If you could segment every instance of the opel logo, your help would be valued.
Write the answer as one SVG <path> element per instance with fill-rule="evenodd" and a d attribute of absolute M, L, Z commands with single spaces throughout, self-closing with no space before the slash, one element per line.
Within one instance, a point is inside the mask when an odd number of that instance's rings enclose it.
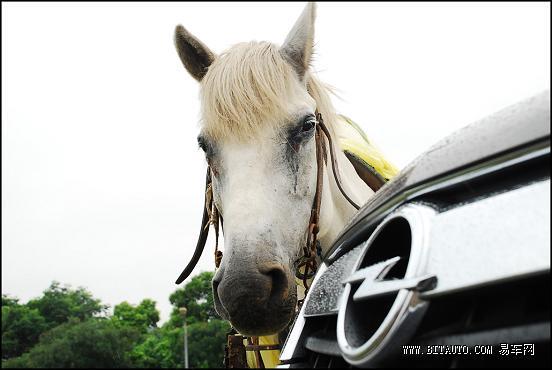
<path fill-rule="evenodd" d="M 408 279 L 394 280 L 389 280 L 385 281 L 384 279 L 388 272 L 400 259 L 398 256 L 393 258 L 360 270 L 351 275 L 344 283 L 351 283 L 362 282 L 352 297 L 354 301 L 359 301 L 383 295 L 395 293 L 402 289 L 407 289 L 421 291 L 429 290 L 436 283 L 436 277 L 429 275 L 422 277 Z"/>
<path fill-rule="evenodd" d="M 436 211 L 428 207 L 420 205 L 406 205 L 384 219 L 364 244 L 364 248 L 352 274 L 343 281 L 344 291 L 340 298 L 337 325 L 337 337 L 339 348 L 345 360 L 355 366 L 377 366 L 379 360 L 397 350 L 412 337 L 429 304 L 419 297 L 419 293 L 427 290 L 434 289 L 437 283 L 437 277 L 425 273 L 428 254 L 429 224 Z"/>

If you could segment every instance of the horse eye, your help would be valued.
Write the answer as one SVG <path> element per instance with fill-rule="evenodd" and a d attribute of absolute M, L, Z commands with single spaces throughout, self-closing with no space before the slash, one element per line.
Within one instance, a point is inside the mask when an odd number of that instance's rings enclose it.
<path fill-rule="evenodd" d="M 306 117 L 305 118 L 303 122 L 301 131 L 303 132 L 307 132 L 315 128 L 317 122 L 316 121 L 315 117 L 311 115 Z"/>
<path fill-rule="evenodd" d="M 287 142 L 293 145 L 301 143 L 312 137 L 313 130 L 316 126 L 317 122 L 314 115 L 307 115 L 301 119 L 293 126 L 289 129 L 287 137 Z"/>
<path fill-rule="evenodd" d="M 199 148 L 203 150 L 205 152 L 207 152 L 207 146 L 203 137 L 198 137 L 197 139 Z"/>

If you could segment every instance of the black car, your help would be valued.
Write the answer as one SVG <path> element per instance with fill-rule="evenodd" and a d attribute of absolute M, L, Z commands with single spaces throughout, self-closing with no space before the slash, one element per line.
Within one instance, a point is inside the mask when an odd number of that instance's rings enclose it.
<path fill-rule="evenodd" d="M 497 366 L 550 367 L 550 95 L 548 91 L 496 113 L 451 135 L 428 150 L 376 193 L 349 223 L 326 256 L 281 352 L 281 368 L 308 367 L 443 367 Z"/>

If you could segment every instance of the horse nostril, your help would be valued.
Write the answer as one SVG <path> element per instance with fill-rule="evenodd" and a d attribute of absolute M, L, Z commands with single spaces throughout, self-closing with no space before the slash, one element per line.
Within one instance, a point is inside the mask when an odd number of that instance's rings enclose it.
<path fill-rule="evenodd" d="M 229 317 L 226 309 L 223 305 L 219 296 L 218 288 L 219 288 L 220 281 L 214 280 L 212 282 L 213 295 L 213 299 L 216 312 L 223 318 L 229 320 Z"/>
<path fill-rule="evenodd" d="M 213 298 L 217 313 L 225 319 L 230 321 L 233 327 L 241 333 L 247 335 L 267 335 L 278 331 L 288 323 L 294 311 L 295 299 L 294 281 L 287 266 L 279 263 L 265 263 L 258 264 L 236 264 L 233 269 L 228 269 L 225 274 L 220 276 L 220 280 L 213 279 L 212 284 L 214 293 Z"/>
<path fill-rule="evenodd" d="M 269 301 L 279 300 L 286 299 L 288 295 L 288 286 L 286 273 L 282 267 L 278 266 L 262 271 L 262 273 L 270 278 L 271 282 L 271 289 L 269 297 Z"/>

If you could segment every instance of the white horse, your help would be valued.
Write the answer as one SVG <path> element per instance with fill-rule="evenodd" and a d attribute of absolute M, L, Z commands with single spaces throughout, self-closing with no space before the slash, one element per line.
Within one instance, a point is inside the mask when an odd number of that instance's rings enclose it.
<path fill-rule="evenodd" d="M 202 128 L 197 140 L 204 152 L 211 172 L 213 201 L 224 221 L 224 257 L 213 281 L 215 309 L 243 335 L 269 335 L 282 331 L 294 316 L 298 296 L 294 263 L 304 247 L 317 181 L 317 164 L 315 134 L 317 122 L 314 112 L 320 112 L 330 133 L 335 138 L 338 118 L 331 103 L 328 90 L 309 70 L 314 38 L 315 4 L 309 3 L 281 46 L 266 42 L 239 43 L 218 56 L 183 27 L 178 25 L 175 32 L 175 44 L 181 60 L 188 71 L 200 84 Z M 318 240 L 324 254 L 356 210 L 339 190 L 328 159 L 323 169 Z M 352 164 L 338 147 L 335 152 L 345 192 L 358 204 L 363 204 L 374 193 L 359 177 Z"/>

